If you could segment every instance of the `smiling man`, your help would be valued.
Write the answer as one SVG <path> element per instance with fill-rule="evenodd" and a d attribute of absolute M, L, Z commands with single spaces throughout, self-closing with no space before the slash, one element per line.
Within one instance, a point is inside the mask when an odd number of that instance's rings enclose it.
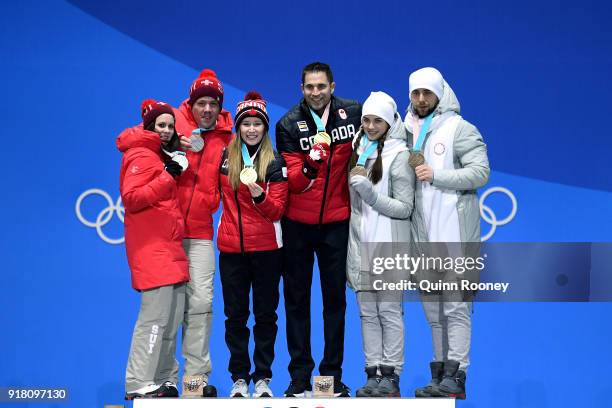
<path fill-rule="evenodd" d="M 325 348 L 318 370 L 321 375 L 334 376 L 334 395 L 348 397 L 350 390 L 341 382 L 344 345 L 346 268 L 349 208 L 347 169 L 352 150 L 351 142 L 360 125 L 361 107 L 358 102 L 333 96 L 336 87 L 331 69 L 327 64 L 316 62 L 303 68 L 301 89 L 304 99 L 283 116 L 276 125 L 276 139 L 278 151 L 284 156 L 288 169 L 289 199 L 282 227 L 285 265 L 283 275 L 287 338 L 291 360 L 289 367 L 291 382 L 284 396 L 305 397 L 312 391 L 310 380 L 314 366 L 311 350 L 310 296 L 313 273 L 314 254 L 317 256 L 322 290 Z"/>
<path fill-rule="evenodd" d="M 224 92 L 222 85 L 214 71 L 205 68 L 193 82 L 189 91 L 189 96 L 175 112 L 177 132 L 182 135 L 181 144 L 188 149 L 187 154 L 189 165 L 179 178 L 179 200 L 185 223 L 185 234 L 183 245 L 189 260 L 190 281 L 187 283 L 185 312 L 183 324 L 182 351 L 185 362 L 183 381 L 183 396 L 197 396 L 212 397 L 216 396 L 216 389 L 207 383 L 212 367 L 209 349 L 209 342 L 212 325 L 213 280 L 215 269 L 215 258 L 213 244 L 213 213 L 218 209 L 220 198 L 217 187 L 217 181 L 214 176 L 220 166 L 221 154 L 232 138 L 232 119 L 230 113 L 222 109 Z M 191 146 L 190 138 L 193 133 L 198 134 L 204 141 L 203 146 Z"/>

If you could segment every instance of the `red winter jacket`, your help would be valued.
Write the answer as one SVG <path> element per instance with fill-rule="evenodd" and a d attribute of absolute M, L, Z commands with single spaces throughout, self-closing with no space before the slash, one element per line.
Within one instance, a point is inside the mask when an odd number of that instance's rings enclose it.
<path fill-rule="evenodd" d="M 128 261 L 131 271 L 133 289 L 138 291 L 189 281 L 188 261 L 182 245 L 183 231 L 183 220 L 178 203 L 176 182 L 170 174 L 164 170 L 164 164 L 161 153 L 161 143 L 159 135 L 154 132 L 143 130 L 141 125 L 123 131 L 116 140 L 117 148 L 124 153 L 120 174 L 120 189 L 125 212 L 124 224 L 125 232 L 125 244 Z"/>
<path fill-rule="evenodd" d="M 347 220 L 350 214 L 348 188 L 348 164 L 352 151 L 351 141 L 359 128 L 361 119 L 361 107 L 358 102 L 339 98 L 332 96 L 326 130 L 332 140 L 328 161 L 321 166 L 312 180 L 303 170 L 303 164 L 317 130 L 309 109 L 304 100 L 285 114 L 276 125 L 276 146 L 287 163 L 290 194 L 285 216 L 289 219 L 307 224 L 323 224 Z"/>
<path fill-rule="evenodd" d="M 182 213 L 185 220 L 185 238 L 191 238 L 212 240 L 213 236 L 212 215 L 218 210 L 220 198 L 218 188 L 218 173 L 222 152 L 232 139 L 232 118 L 229 112 L 222 110 L 219 115 L 215 129 L 200 134 L 204 140 L 204 148 L 199 152 L 188 151 L 187 156 L 189 163 L 188 169 L 182 173 L 178 181 L 179 199 Z M 178 110 L 174 109 L 176 120 L 176 130 L 180 134 L 190 138 L 192 130 L 200 128 L 193 117 L 190 106 L 185 99 Z"/>
<path fill-rule="evenodd" d="M 234 253 L 275 250 L 282 247 L 282 239 L 280 221 L 285 209 L 288 191 L 285 162 L 279 154 L 275 153 L 276 159 L 268 166 L 265 183 L 258 183 L 264 190 L 265 194 L 264 201 L 258 204 L 254 203 L 248 188 L 241 183 L 237 192 L 233 190 L 229 181 L 228 172 L 227 154 L 226 150 L 223 154 L 221 172 L 221 183 L 223 206 L 223 210 L 218 230 L 217 246 L 221 252 Z"/>

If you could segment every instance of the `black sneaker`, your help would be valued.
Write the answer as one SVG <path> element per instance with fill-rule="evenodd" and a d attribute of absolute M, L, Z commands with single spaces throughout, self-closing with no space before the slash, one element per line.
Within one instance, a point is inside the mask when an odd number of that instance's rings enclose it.
<path fill-rule="evenodd" d="M 207 385 L 203 387 L 203 395 L 202 393 L 203 398 L 216 398 L 217 396 L 217 390 L 213 385 L 207 384 Z"/>
<path fill-rule="evenodd" d="M 138 398 L 178 398 L 178 390 L 175 384 L 169 381 L 168 381 L 160 386 L 154 385 L 152 384 L 130 393 L 125 393 L 125 400 L 132 400 Z"/>
<path fill-rule="evenodd" d="M 338 379 L 334 379 L 334 397 L 350 397 L 350 388 L 343 383 Z"/>
<path fill-rule="evenodd" d="M 312 391 L 312 386 L 308 381 L 304 380 L 292 380 L 288 388 L 284 393 L 284 397 L 290 397 L 300 398 L 311 397 Z"/>

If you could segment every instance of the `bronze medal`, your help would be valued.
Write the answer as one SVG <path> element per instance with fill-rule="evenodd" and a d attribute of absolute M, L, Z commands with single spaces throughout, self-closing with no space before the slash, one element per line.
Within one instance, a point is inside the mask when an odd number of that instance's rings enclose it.
<path fill-rule="evenodd" d="M 425 163 L 425 160 L 423 155 L 421 151 L 411 151 L 409 157 L 409 165 L 414 169 L 419 166 Z"/>
<path fill-rule="evenodd" d="M 366 177 L 367 177 L 367 172 L 365 168 L 363 166 L 357 165 L 351 170 L 350 175 L 351 176 L 360 175 Z"/>

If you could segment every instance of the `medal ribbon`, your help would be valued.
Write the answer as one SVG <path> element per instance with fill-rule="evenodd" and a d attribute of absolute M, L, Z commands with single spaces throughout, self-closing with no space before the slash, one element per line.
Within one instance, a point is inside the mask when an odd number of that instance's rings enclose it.
<path fill-rule="evenodd" d="M 318 114 L 311 109 L 310 110 L 311 114 L 315 123 L 317 127 L 317 133 L 321 132 L 325 132 L 326 130 L 321 118 L 318 115 Z"/>
<path fill-rule="evenodd" d="M 369 156 L 377 149 L 378 145 L 378 140 L 374 140 L 376 141 L 369 141 L 368 145 L 364 148 L 364 150 L 359 156 L 358 160 L 356 164 L 358 166 L 365 166 L 365 163 Z M 362 139 L 361 145 L 363 146 L 366 143 L 365 140 L 367 137 Z"/>
<path fill-rule="evenodd" d="M 193 130 L 192 131 L 192 135 L 200 135 L 205 132 L 212 130 L 212 128 L 210 129 L 201 128 L 197 128 Z"/>
<path fill-rule="evenodd" d="M 434 112 L 431 113 L 431 114 L 427 116 L 421 128 L 420 127 L 419 135 L 414 145 L 413 150 L 417 152 L 421 150 L 425 137 L 431 124 Z M 415 120 L 415 125 L 418 125 L 418 120 L 419 119 Z"/>
<path fill-rule="evenodd" d="M 241 141 L 241 149 L 243 161 L 245 165 L 245 167 L 254 167 L 253 162 L 253 161 L 257 155 L 261 146 L 262 145 L 258 146 L 257 150 L 252 157 L 249 155 L 248 150 L 245 143 Z"/>

